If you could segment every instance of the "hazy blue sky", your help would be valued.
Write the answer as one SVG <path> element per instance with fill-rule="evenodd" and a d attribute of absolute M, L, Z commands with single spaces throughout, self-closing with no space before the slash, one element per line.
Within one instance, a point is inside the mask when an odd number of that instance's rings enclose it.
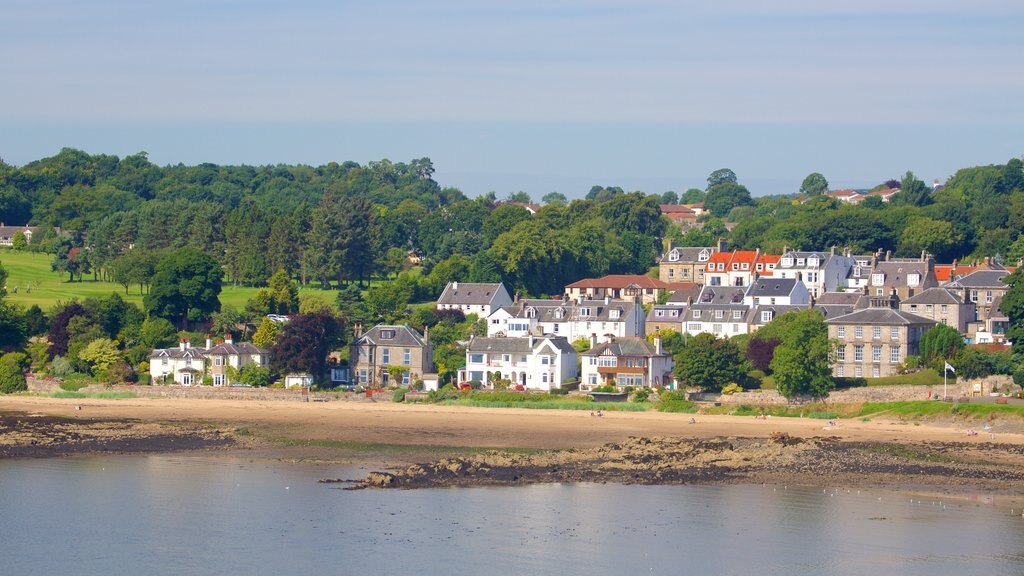
<path fill-rule="evenodd" d="M 730 166 L 754 194 L 794 192 L 808 172 L 821 171 L 835 188 L 872 185 L 910 170 L 929 182 L 969 165 L 1000 163 L 1024 153 L 1024 4 L 1018 0 L 860 0 L 855 2 L 718 0 L 714 2 L 640 0 L 384 1 L 96 0 L 3 0 L 0 21 L 0 157 L 16 165 L 56 153 L 63 146 L 121 155 L 146 150 L 155 163 L 324 163 L 328 161 L 433 158 L 440 184 L 458 186 L 468 194 L 525 190 L 537 198 L 554 189 L 576 198 L 596 183 L 655 192 L 702 187 L 708 172 Z"/>

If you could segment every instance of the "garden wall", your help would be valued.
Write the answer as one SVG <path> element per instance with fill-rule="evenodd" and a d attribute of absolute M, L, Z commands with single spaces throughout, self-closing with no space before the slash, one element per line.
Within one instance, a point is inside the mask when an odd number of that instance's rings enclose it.
<path fill-rule="evenodd" d="M 943 393 L 943 386 L 908 385 L 896 386 L 867 386 L 833 391 L 824 401 L 830 403 L 851 403 L 926 400 L 937 394 L 941 397 Z M 725 404 L 773 405 L 790 403 L 775 390 L 753 390 L 729 395 L 701 394 L 690 394 L 691 398 L 696 401 L 719 402 Z M 1003 392 L 1007 386 L 1015 390 L 1019 388 L 1012 384 L 1012 377 L 1000 375 L 974 380 L 964 380 L 949 382 L 947 395 L 951 398 L 958 398 L 971 395 L 975 384 L 979 384 L 983 395 L 987 395 L 995 388 Z M 809 400 L 797 398 L 797 402 Z"/>

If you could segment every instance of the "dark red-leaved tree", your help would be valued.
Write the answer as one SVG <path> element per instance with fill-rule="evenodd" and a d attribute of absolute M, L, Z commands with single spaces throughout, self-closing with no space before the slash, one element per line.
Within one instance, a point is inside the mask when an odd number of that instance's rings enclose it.
<path fill-rule="evenodd" d="M 313 313 L 295 315 L 284 327 L 271 351 L 271 360 L 274 370 L 280 374 L 295 372 L 307 372 L 317 378 L 324 376 L 326 369 L 327 354 L 341 343 L 342 323 L 325 310 Z"/>
<path fill-rule="evenodd" d="M 782 341 L 775 339 L 763 340 L 755 336 L 748 342 L 747 351 L 747 357 L 754 369 L 767 373 L 769 370 L 769 366 L 773 358 L 775 349 Z"/>
<path fill-rule="evenodd" d="M 66 305 L 53 316 L 48 333 L 48 339 L 49 343 L 48 354 L 51 360 L 58 355 L 63 356 L 67 355 L 70 337 L 68 333 L 68 325 L 71 319 L 77 316 L 87 316 L 88 312 L 82 305 L 76 302 L 73 302 Z"/>

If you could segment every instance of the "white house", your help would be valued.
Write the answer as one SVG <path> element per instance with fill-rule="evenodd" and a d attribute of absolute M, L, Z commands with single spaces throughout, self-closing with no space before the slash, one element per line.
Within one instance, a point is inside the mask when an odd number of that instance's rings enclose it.
<path fill-rule="evenodd" d="M 611 337 L 644 336 L 644 312 L 642 306 L 635 301 L 606 299 L 602 300 L 567 300 L 555 301 L 521 300 L 513 305 L 502 308 L 488 318 L 488 336 L 524 336 L 528 334 L 541 334 L 565 337 L 570 342 L 580 338 L 589 338 L 596 334 L 599 341 L 608 341 Z"/>
<path fill-rule="evenodd" d="M 745 302 L 747 287 L 711 286 L 704 286 L 696 301 L 686 309 L 685 320 L 682 325 L 685 333 L 692 335 L 703 333 L 709 333 L 719 337 L 728 337 L 749 332 L 751 306 Z"/>
<path fill-rule="evenodd" d="M 181 339 L 178 348 L 160 349 L 155 349 L 149 356 L 151 380 L 153 384 L 177 384 L 188 386 L 201 384 L 206 370 L 206 348 L 192 348 L 188 339 Z"/>
<path fill-rule="evenodd" d="M 744 295 L 744 303 L 748 306 L 755 306 L 764 304 L 771 305 L 807 305 L 810 297 L 806 287 L 799 279 L 789 278 L 761 277 L 750 284 Z"/>
<path fill-rule="evenodd" d="M 450 282 L 445 288 L 437 302 L 436 309 L 441 310 L 459 310 L 466 314 L 475 314 L 480 318 L 485 318 L 501 307 L 510 305 L 514 302 L 502 283 L 476 283 Z"/>
<path fill-rule="evenodd" d="M 785 250 L 774 272 L 774 278 L 794 278 L 803 282 L 812 297 L 816 298 L 824 293 L 837 291 L 839 287 L 844 287 L 848 276 L 853 265 L 853 257 L 837 253 L 834 247 L 830 252 L 803 252 Z"/>
<path fill-rule="evenodd" d="M 478 381 L 486 385 L 492 385 L 495 379 L 507 380 L 526 389 L 549 391 L 577 378 L 577 353 L 564 337 L 473 337 L 466 348 L 466 367 L 458 372 L 459 381 Z"/>

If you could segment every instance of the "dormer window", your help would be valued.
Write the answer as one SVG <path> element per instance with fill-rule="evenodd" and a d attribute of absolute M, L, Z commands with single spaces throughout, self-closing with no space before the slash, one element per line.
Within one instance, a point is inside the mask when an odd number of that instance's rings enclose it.
<path fill-rule="evenodd" d="M 782 265 L 785 266 L 790 267 L 794 265 L 794 261 L 792 257 L 787 257 L 782 259 Z"/>
<path fill-rule="evenodd" d="M 620 316 L 620 311 L 616 309 L 614 310 L 610 310 L 609 313 L 609 318 L 613 320 L 618 319 Z"/>
<path fill-rule="evenodd" d="M 395 336 L 395 330 L 385 329 L 380 331 L 380 337 L 383 339 L 393 339 Z"/>
<path fill-rule="evenodd" d="M 821 264 L 817 258 L 809 258 L 807 261 L 807 265 L 810 267 L 817 267 Z"/>
<path fill-rule="evenodd" d="M 880 273 L 872 274 L 872 284 L 876 286 L 881 286 L 884 282 L 884 274 Z"/>
<path fill-rule="evenodd" d="M 907 278 L 907 282 L 908 286 L 919 286 L 921 277 L 920 274 L 912 273 L 913 274 L 908 274 Z"/>
<path fill-rule="evenodd" d="M 673 250 L 669 253 L 668 260 L 671 262 L 675 262 L 679 260 L 679 254 L 677 250 Z"/>
<path fill-rule="evenodd" d="M 536 309 L 533 307 L 528 307 L 525 311 L 525 316 L 528 318 L 535 318 L 536 316 Z"/>
<path fill-rule="evenodd" d="M 589 317 L 591 313 L 590 308 L 584 307 L 585 308 L 580 308 L 580 309 L 579 313 L 581 317 Z"/>
<path fill-rule="evenodd" d="M 703 262 L 709 260 L 710 255 L 708 251 L 706 250 L 702 250 L 698 255 L 698 260 L 699 262 Z"/>
<path fill-rule="evenodd" d="M 760 272 L 761 271 L 763 271 L 763 264 L 760 263 L 756 265 L 756 270 Z"/>
<path fill-rule="evenodd" d="M 749 264 L 744 262 L 741 267 L 744 270 L 748 270 L 749 268 Z"/>
<path fill-rule="evenodd" d="M 738 263 L 733 263 L 732 266 L 732 270 L 735 271 L 739 269 L 739 267 Z"/>
<path fill-rule="evenodd" d="M 805 259 L 803 258 L 798 258 L 796 262 L 797 266 L 804 266 L 805 264 Z"/>
<path fill-rule="evenodd" d="M 725 264 L 721 262 L 719 263 L 718 264 L 718 271 L 724 271 L 725 269 Z"/>

